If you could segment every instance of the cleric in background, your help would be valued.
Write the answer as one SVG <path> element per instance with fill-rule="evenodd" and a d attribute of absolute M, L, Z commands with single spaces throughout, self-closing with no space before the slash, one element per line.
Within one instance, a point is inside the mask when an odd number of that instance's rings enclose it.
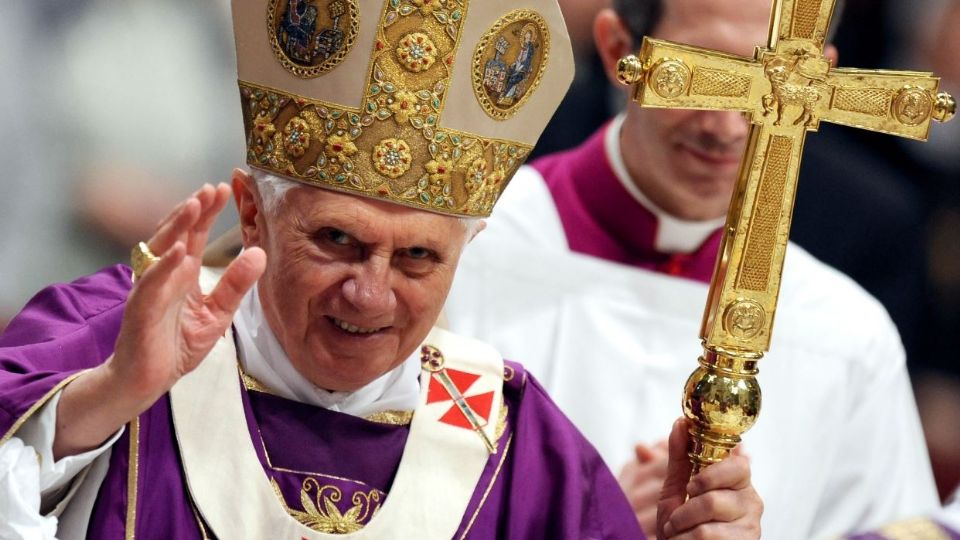
<path fill-rule="evenodd" d="M 577 149 L 538 160 L 518 173 L 486 230 L 465 254 L 446 308 L 451 329 L 487 340 L 510 357 L 522 358 L 614 470 L 624 469 L 620 479 L 646 531 L 655 529 L 656 505 L 666 468 L 668 433 L 679 408 L 684 385 L 702 351 L 697 337 L 726 214 L 750 129 L 742 113 L 643 109 L 631 102 L 624 112 Z M 771 351 L 760 364 L 764 416 L 744 437 L 744 448 L 752 460 L 754 482 L 765 503 L 763 536 L 780 540 L 806 540 L 838 535 L 933 511 L 938 503 L 899 336 L 883 307 L 849 279 L 792 244 L 788 249 Z M 643 35 L 753 57 L 756 46 L 768 42 L 771 0 L 720 2 L 713 0 L 619 0 L 598 15 L 594 26 L 597 49 L 614 85 L 618 60 L 636 50 Z M 596 88 L 597 100 L 607 90 Z"/>
<path fill-rule="evenodd" d="M 0 536 L 51 538 L 321 538 L 353 532 L 349 538 L 642 538 L 627 500 L 595 450 L 557 409 L 530 374 L 482 343 L 434 328 L 462 252 L 536 140 L 572 76 L 570 44 L 555 0 L 530 1 L 522 11 L 503 1 L 431 0 L 335 0 L 309 3 L 315 17 L 292 57 L 277 28 L 297 2 L 234 1 L 240 87 L 252 174 L 236 169 L 232 179 L 245 250 L 223 270 L 200 266 L 211 224 L 230 199 L 230 188 L 206 186 L 182 203 L 134 253 L 132 270 L 118 266 L 39 293 L 0 337 L 0 501 Z M 751 484 L 746 458 L 733 458 L 689 479 L 684 423 L 678 421 L 672 438 L 671 482 L 661 498 L 660 537 L 694 534 L 701 538 L 758 538 L 761 504 Z M 533 55 L 508 104 L 493 100 L 478 67 L 499 54 L 510 65 L 522 49 Z M 189 81 L 184 81 L 183 99 L 190 99 Z M 325 39 L 342 30 L 342 41 Z"/>

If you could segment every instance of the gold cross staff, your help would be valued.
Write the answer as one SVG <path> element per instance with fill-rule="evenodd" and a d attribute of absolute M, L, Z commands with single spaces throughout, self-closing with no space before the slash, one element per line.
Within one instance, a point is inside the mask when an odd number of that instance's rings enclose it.
<path fill-rule="evenodd" d="M 823 51 L 836 0 L 774 0 L 769 42 L 750 58 L 646 38 L 638 55 L 621 59 L 618 70 L 621 81 L 636 88 L 632 99 L 645 107 L 741 111 L 750 119 L 751 127 L 706 307 L 701 333 L 705 353 L 686 385 L 683 404 L 685 414 L 692 422 L 689 455 L 697 470 L 725 458 L 759 415 L 761 393 L 756 379 L 758 361 L 769 348 L 791 222 L 799 170 L 806 131 L 817 131 L 821 120 L 926 141 L 933 119 L 944 123 L 954 116 L 957 102 L 947 93 L 938 93 L 939 79 L 930 73 L 832 68 Z"/>

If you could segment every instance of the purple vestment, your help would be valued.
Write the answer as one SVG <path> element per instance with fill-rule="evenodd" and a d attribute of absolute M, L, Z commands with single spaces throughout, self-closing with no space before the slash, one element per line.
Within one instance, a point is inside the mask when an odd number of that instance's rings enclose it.
<path fill-rule="evenodd" d="M 505 431 L 498 441 L 499 453 L 490 456 L 455 538 L 631 539 L 644 537 L 618 485 L 595 451 L 546 395 L 540 385 L 517 364 L 509 363 L 515 374 L 504 385 L 504 401 L 508 409 Z M 244 389 L 243 396 L 248 428 L 262 466 L 292 513 L 322 525 L 342 524 L 347 514 L 360 525 L 368 522 L 389 494 L 410 426 L 378 423 L 281 398 L 273 395 Z M 129 270 L 118 265 L 69 284 L 53 286 L 39 293 L 11 323 L 0 341 L 0 433 L 7 435 L 22 416 L 70 375 L 102 363 L 113 351 L 130 285 Z M 185 484 L 168 400 L 166 396 L 140 416 L 137 450 L 136 538 L 201 538 L 205 527 L 194 508 Z M 128 507 L 128 469 L 131 443 L 129 429 L 113 447 L 109 470 L 97 497 L 87 538 L 124 539 Z M 304 495 L 315 503 L 305 509 Z"/>
<path fill-rule="evenodd" d="M 915 533 L 905 532 L 906 536 L 873 532 L 858 534 L 846 537 L 846 540 L 895 540 L 898 538 L 913 538 L 919 540 L 938 538 L 942 538 L 952 540 L 960 540 L 960 533 L 945 525 L 932 520 L 927 521 L 911 523 L 911 531 L 924 531 Z"/>
<path fill-rule="evenodd" d="M 655 241 L 659 225 L 658 218 L 631 195 L 617 177 L 607 157 L 605 141 L 609 123 L 578 148 L 542 158 L 530 164 L 542 175 L 554 200 L 570 249 L 575 252 L 618 263 L 707 283 L 712 277 L 721 238 L 720 228 L 692 253 L 664 253 L 657 250 Z"/>

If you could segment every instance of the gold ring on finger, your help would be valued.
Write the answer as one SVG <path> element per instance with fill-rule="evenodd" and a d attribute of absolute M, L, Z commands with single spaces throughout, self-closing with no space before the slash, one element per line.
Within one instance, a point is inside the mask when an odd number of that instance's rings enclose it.
<path fill-rule="evenodd" d="M 148 245 L 144 242 L 140 242 L 131 250 L 131 265 L 133 272 L 133 281 L 139 279 L 148 268 L 160 260 L 150 249 Z"/>

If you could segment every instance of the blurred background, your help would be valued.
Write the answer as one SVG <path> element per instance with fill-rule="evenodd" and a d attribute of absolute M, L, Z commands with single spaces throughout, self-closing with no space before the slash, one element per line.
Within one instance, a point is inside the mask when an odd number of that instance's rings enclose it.
<path fill-rule="evenodd" d="M 68 280 L 127 259 L 130 246 L 150 236 L 156 223 L 181 199 L 205 182 L 229 181 L 230 169 L 244 163 L 244 144 L 238 97 L 228 0 L 69 0 L 4 0 L 0 12 L 0 138 L 0 193 L 0 329 L 37 290 L 53 282 Z M 960 355 L 955 344 L 960 328 L 960 120 L 935 127 L 930 143 L 923 144 L 826 125 L 808 140 L 792 238 L 819 258 L 847 273 L 884 303 L 902 333 L 939 488 L 945 497 L 960 483 Z M 943 89 L 960 96 L 960 0 L 849 0 L 836 41 L 842 67 L 931 69 L 943 77 Z M 541 155 L 578 145 L 620 109 L 619 94 L 607 82 L 592 43 L 592 19 L 608 0 L 561 0 L 575 45 L 578 77 L 536 151 Z M 216 226 L 221 232 L 237 221 L 231 207 Z"/>

